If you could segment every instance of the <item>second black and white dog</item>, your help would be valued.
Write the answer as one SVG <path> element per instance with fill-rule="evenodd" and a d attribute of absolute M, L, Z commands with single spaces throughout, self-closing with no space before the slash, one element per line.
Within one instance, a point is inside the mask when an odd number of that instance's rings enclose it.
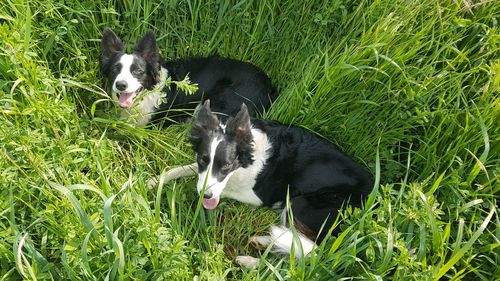
<path fill-rule="evenodd" d="M 264 246 L 272 244 L 276 251 L 288 253 L 293 250 L 296 256 L 305 256 L 320 242 L 324 239 L 336 219 L 338 212 L 345 203 L 360 207 L 363 198 L 367 198 L 373 187 L 373 182 L 370 174 L 353 160 L 341 152 L 331 143 L 301 128 L 285 126 L 273 121 L 251 119 L 247 107 L 243 104 L 236 116 L 223 123 L 211 112 L 209 100 L 202 105 L 193 125 L 190 140 L 197 156 L 198 176 L 197 191 L 204 196 L 202 203 L 207 210 L 216 208 L 221 197 L 231 198 L 255 206 L 283 207 L 286 219 L 286 201 L 288 195 L 295 226 L 299 234 L 299 241 L 294 241 L 294 234 L 287 226 L 285 218 L 283 225 L 271 227 L 269 236 L 256 236 L 250 240 Z M 255 266 L 256 258 L 241 256 L 236 259 L 241 264 L 250 267 Z"/>
<path fill-rule="evenodd" d="M 154 33 L 150 30 L 137 42 L 131 54 L 126 53 L 124 43 L 110 28 L 104 30 L 101 42 L 102 51 L 101 68 L 102 74 L 107 77 L 111 85 L 113 98 L 126 113 L 137 113 L 136 122 L 140 125 L 145 125 L 152 122 L 160 122 L 167 125 L 187 119 L 195 108 L 203 101 L 209 98 L 212 102 L 212 110 L 228 116 L 234 116 L 243 102 L 249 105 L 249 111 L 251 116 L 268 109 L 277 96 L 276 92 L 269 78 L 262 70 L 251 64 L 231 59 L 214 56 L 190 58 L 172 61 L 161 61 Z M 192 82 L 198 84 L 198 90 L 193 94 L 188 94 L 174 84 L 169 87 L 165 87 L 167 78 L 177 81 L 181 81 L 188 75 Z"/>

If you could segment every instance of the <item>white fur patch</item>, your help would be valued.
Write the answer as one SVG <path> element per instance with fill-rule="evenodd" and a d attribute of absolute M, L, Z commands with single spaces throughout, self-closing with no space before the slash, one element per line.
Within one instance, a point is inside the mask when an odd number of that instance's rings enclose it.
<path fill-rule="evenodd" d="M 252 236 L 251 238 L 250 236 L 249 242 L 256 244 L 259 247 L 266 247 L 273 242 L 271 236 Z"/>
<path fill-rule="evenodd" d="M 297 232 L 296 235 L 288 228 L 284 226 L 271 226 L 270 231 L 270 235 L 273 246 L 273 251 L 276 252 L 289 254 L 293 249 L 295 257 L 300 258 L 307 256 L 316 246 L 316 244 L 308 238 Z"/>
<path fill-rule="evenodd" d="M 269 156 L 268 154 L 270 145 L 266 134 L 256 128 L 251 130 L 254 142 L 253 164 L 245 168 L 239 168 L 233 171 L 221 196 L 223 197 L 234 199 L 244 203 L 256 206 L 262 205 L 262 201 L 255 193 L 253 189 L 255 185 L 257 176 L 262 170 Z"/>
<path fill-rule="evenodd" d="M 211 172 L 214 160 L 217 147 L 222 141 L 221 137 L 220 139 L 213 139 L 210 148 L 209 157 L 210 155 L 210 160 L 206 170 L 200 173 L 198 179 L 197 188 L 198 194 L 201 194 L 203 190 L 205 192 L 209 190 L 212 192 L 212 198 L 219 197 L 221 194 L 227 181 L 228 176 L 223 182 L 218 182 L 217 178 L 214 177 Z"/>
<path fill-rule="evenodd" d="M 282 225 L 280 226 L 273 225 L 270 229 L 269 236 L 252 236 L 248 241 L 256 244 L 261 247 L 266 247 L 271 244 L 273 252 L 289 254 L 293 249 L 295 257 L 300 259 L 301 258 L 308 255 L 317 245 L 312 241 L 298 232 L 295 237 L 293 232 L 288 228 Z"/>
<path fill-rule="evenodd" d="M 254 257 L 248 256 L 237 256 L 235 260 L 235 262 L 241 266 L 242 267 L 248 269 L 254 269 L 258 266 L 259 262 L 259 259 Z"/>
<path fill-rule="evenodd" d="M 161 187 L 165 184 L 172 180 L 183 177 L 192 176 L 197 174 L 198 168 L 197 163 L 187 165 L 175 167 L 167 171 L 162 174 L 157 178 L 151 178 L 148 182 L 148 188 Z"/>

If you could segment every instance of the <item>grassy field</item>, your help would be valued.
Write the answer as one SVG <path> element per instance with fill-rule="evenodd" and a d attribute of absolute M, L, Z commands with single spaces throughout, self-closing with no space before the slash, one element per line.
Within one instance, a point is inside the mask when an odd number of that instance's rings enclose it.
<path fill-rule="evenodd" d="M 500 222 L 498 210 L 500 162 L 500 37 L 499 33 L 500 5 L 498 1 L 363 0 L 307 1 L 287 0 L 237 1 L 189 0 L 151 1 L 40 1 L 3 0 L 0 4 L 0 280 L 410 280 L 495 280 L 500 276 Z M 273 210 L 254 209 L 227 199 L 215 211 L 204 211 L 197 196 L 194 177 L 173 181 L 159 189 L 148 189 L 147 181 L 167 168 L 193 162 L 194 156 L 186 140 L 190 125 L 180 124 L 164 130 L 132 127 L 120 120 L 99 73 L 100 35 L 105 26 L 112 28 L 131 45 L 148 29 L 156 31 L 163 58 L 217 54 L 251 62 L 266 70 L 282 94 L 265 117 L 289 124 L 298 124 L 330 139 L 374 173 L 379 183 L 363 209 L 345 210 L 340 223 L 341 235 L 326 240 L 310 257 L 297 261 L 254 249 L 247 240 L 250 235 L 263 234 L 279 217 Z M 233 263 L 235 255 L 266 255 L 256 270 L 243 270 Z"/>

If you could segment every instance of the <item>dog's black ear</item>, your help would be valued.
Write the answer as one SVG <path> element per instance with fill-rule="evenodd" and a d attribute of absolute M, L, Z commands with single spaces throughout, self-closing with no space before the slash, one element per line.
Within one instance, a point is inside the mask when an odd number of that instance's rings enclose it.
<path fill-rule="evenodd" d="M 203 129 L 208 130 L 213 130 L 219 127 L 219 121 L 215 114 L 212 113 L 210 106 L 210 101 L 208 98 L 203 104 L 199 110 L 196 117 L 195 125 L 201 126 Z"/>
<path fill-rule="evenodd" d="M 124 51 L 124 45 L 120 38 L 109 28 L 106 28 L 103 32 L 103 36 L 101 42 L 101 50 L 102 54 L 101 61 L 101 70 L 103 73 L 107 73 L 108 67 L 111 60 L 115 55 Z"/>
<path fill-rule="evenodd" d="M 159 53 L 156 41 L 155 36 L 152 30 L 148 30 L 146 33 L 134 47 L 134 52 L 143 58 L 147 61 L 153 64 L 154 67 L 159 69 Z"/>
<path fill-rule="evenodd" d="M 251 131 L 251 122 L 250 117 L 247 106 L 243 103 L 240 110 L 234 118 L 230 119 L 227 123 L 226 130 L 226 134 L 235 141 L 237 145 L 236 147 L 238 155 L 239 162 L 242 167 L 246 167 L 253 163 L 253 150 L 254 152 L 253 143 L 253 137 Z"/>
<path fill-rule="evenodd" d="M 190 140 L 193 146 L 196 147 L 199 142 L 204 138 L 209 136 L 211 133 L 220 129 L 220 124 L 218 119 L 215 114 L 212 113 L 210 107 L 210 101 L 206 100 L 201 106 L 195 116 L 195 120 L 191 129 Z"/>
<path fill-rule="evenodd" d="M 202 109 L 207 110 L 211 113 L 210 105 L 210 101 L 208 98 L 205 102 L 198 104 L 194 111 L 193 116 L 195 120 L 196 120 L 199 114 Z"/>
<path fill-rule="evenodd" d="M 227 134 L 233 137 L 238 143 L 245 142 L 251 142 L 252 138 L 251 131 L 251 123 L 249 114 L 247 106 L 243 103 L 240 110 L 235 117 L 229 120 L 227 124 L 226 129 Z"/>

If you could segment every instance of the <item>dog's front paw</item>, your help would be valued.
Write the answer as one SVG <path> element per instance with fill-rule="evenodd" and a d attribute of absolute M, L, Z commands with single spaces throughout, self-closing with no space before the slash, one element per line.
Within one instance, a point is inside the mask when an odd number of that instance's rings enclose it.
<path fill-rule="evenodd" d="M 242 267 L 248 269 L 254 269 L 258 266 L 259 262 L 259 259 L 254 257 L 248 256 L 237 256 L 235 260 L 236 263 Z"/>
<path fill-rule="evenodd" d="M 153 189 L 157 187 L 158 185 L 158 179 L 155 177 L 154 177 L 149 180 L 148 179 L 147 185 L 148 189 Z"/>

